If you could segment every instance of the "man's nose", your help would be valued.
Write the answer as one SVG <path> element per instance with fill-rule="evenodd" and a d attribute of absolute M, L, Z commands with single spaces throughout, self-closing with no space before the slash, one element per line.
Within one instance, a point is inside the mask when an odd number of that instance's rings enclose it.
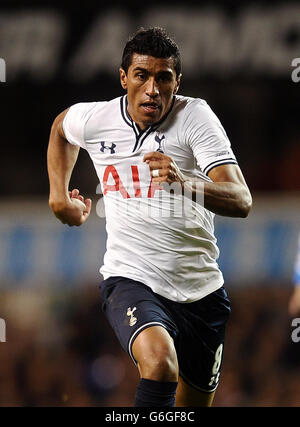
<path fill-rule="evenodd" d="M 150 97 L 157 97 L 159 93 L 159 91 L 157 83 L 154 78 L 149 78 L 148 83 L 147 81 L 146 94 Z"/>

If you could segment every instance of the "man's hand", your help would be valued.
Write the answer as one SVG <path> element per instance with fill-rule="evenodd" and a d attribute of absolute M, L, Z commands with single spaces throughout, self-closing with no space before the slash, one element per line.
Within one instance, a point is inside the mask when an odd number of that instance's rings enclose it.
<path fill-rule="evenodd" d="M 151 181 L 161 184 L 165 182 L 170 183 L 179 182 L 183 185 L 186 180 L 186 178 L 179 169 L 171 157 L 159 152 L 150 152 L 145 155 L 143 159 L 149 166 L 151 175 L 154 179 Z"/>
<path fill-rule="evenodd" d="M 92 203 L 91 199 L 86 199 L 80 194 L 78 189 L 74 189 L 71 191 L 69 191 L 69 199 L 62 203 L 49 202 L 50 207 L 53 211 L 56 217 L 64 224 L 71 226 L 80 226 L 86 221 L 90 214 L 91 210 Z"/>

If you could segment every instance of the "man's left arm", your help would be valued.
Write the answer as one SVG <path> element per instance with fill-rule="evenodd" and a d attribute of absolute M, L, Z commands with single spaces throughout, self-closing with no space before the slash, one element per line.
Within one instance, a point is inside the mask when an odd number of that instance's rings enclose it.
<path fill-rule="evenodd" d="M 226 164 L 215 167 L 207 174 L 212 182 L 205 181 L 200 179 L 190 178 L 184 175 L 172 159 L 168 156 L 158 152 L 152 152 L 144 155 L 144 161 L 149 164 L 153 182 L 161 183 L 166 182 L 171 183 L 176 181 L 180 182 L 182 186 L 189 189 L 195 196 L 199 195 L 204 198 L 204 207 L 216 214 L 231 217 L 247 217 L 252 206 L 252 198 L 248 187 L 239 166 L 235 164 Z M 153 170 L 158 170 L 159 176 L 153 175 Z"/>
<path fill-rule="evenodd" d="M 252 199 L 251 194 L 240 169 L 238 165 L 231 164 L 227 164 L 216 167 L 209 172 L 208 175 L 212 182 L 204 182 L 204 207 L 218 215 L 233 217 L 240 217 L 244 218 L 248 216 L 252 206 Z"/>

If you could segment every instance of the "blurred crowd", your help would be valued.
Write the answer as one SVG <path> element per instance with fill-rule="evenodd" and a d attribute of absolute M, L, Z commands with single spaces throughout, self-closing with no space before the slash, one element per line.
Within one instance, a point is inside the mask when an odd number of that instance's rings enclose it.
<path fill-rule="evenodd" d="M 6 342 L 0 344 L 0 406 L 132 406 L 138 377 L 137 370 L 127 354 L 120 347 L 101 311 L 99 290 L 91 285 L 80 290 L 65 292 L 21 290 L 4 294 L 1 303 L 1 316 L 6 320 L 7 332 Z M 291 322 L 287 308 L 290 291 L 287 287 L 273 289 L 265 286 L 259 288 L 235 289 L 227 289 L 232 305 L 232 313 L 229 322 L 220 384 L 215 397 L 214 406 L 298 406 L 300 401 L 300 343 L 293 342 Z"/>
<path fill-rule="evenodd" d="M 288 287 L 277 287 L 263 285 L 229 292 L 232 304 L 232 311 L 229 323 L 226 342 L 222 378 L 215 400 L 215 405 L 226 406 L 299 406 L 300 398 L 300 342 L 294 342 L 292 338 L 293 330 L 288 312 L 288 303 L 291 292 Z"/>

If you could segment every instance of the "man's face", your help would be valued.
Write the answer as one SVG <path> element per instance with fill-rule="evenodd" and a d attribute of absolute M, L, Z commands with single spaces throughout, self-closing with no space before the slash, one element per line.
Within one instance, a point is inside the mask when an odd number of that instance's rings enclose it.
<path fill-rule="evenodd" d="M 159 121 L 167 112 L 171 106 L 173 95 L 178 91 L 181 75 L 177 79 L 174 67 L 174 62 L 172 58 L 157 58 L 147 55 L 142 55 L 134 53 L 132 57 L 132 61 L 127 73 L 121 68 L 120 71 L 120 76 L 122 87 L 127 90 L 128 100 L 128 112 L 133 120 L 139 125 L 142 130 L 151 125 Z"/>

